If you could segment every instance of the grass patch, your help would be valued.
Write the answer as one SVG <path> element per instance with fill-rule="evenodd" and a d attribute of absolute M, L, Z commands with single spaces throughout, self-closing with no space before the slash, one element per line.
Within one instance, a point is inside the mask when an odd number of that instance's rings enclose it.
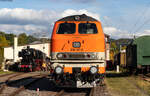
<path fill-rule="evenodd" d="M 13 73 L 12 71 L 6 71 L 0 70 L 0 74 L 4 74 Z"/>
<path fill-rule="evenodd" d="M 108 72 L 105 79 L 106 85 L 109 91 L 112 96 L 147 96 L 141 92 L 136 86 L 126 79 L 129 79 L 127 78 L 132 79 L 132 78 L 127 75 L 123 73 L 116 73 L 112 71 L 110 72 Z M 139 80 L 138 80 L 134 82 L 139 82 Z"/>
<path fill-rule="evenodd" d="M 150 96 L 150 82 L 146 81 L 141 78 L 137 76 L 133 77 L 130 77 L 129 79 L 135 82 L 136 82 L 137 86 L 141 88 L 143 90 Z"/>

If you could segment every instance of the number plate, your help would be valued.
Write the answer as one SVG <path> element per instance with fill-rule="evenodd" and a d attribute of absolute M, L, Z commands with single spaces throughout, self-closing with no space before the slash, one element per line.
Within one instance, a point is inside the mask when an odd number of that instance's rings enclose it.
<path fill-rule="evenodd" d="M 73 42 L 73 47 L 75 48 L 79 48 L 81 45 L 81 43 L 79 42 Z"/>

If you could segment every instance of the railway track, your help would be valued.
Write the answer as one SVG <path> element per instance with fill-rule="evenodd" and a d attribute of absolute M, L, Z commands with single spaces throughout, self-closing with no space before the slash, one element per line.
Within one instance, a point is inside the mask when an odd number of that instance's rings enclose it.
<path fill-rule="evenodd" d="M 140 75 L 141 78 L 145 81 L 146 81 L 150 82 L 150 74 L 148 74 L 142 75 L 144 74 Z"/>
<path fill-rule="evenodd" d="M 64 90 L 62 90 L 58 92 L 55 96 L 62 96 L 64 94 Z"/>
<path fill-rule="evenodd" d="M 10 79 L 14 78 L 23 74 L 30 74 L 28 73 L 18 73 L 14 75 L 9 77 L 8 78 L 5 82 L 5 83 L 1 85 L 0 90 L 0 96 L 15 96 L 27 88 L 34 83 L 46 76 L 48 75 L 46 75 L 38 74 L 37 76 L 37 74 L 33 76 L 27 77 L 12 81 L 12 79 L 10 82 Z M 12 87 L 14 85 L 20 87 L 14 90 L 13 89 L 9 90 L 13 92 L 7 92 L 10 93 L 6 95 L 5 93 L 7 93 L 3 91 L 6 89 L 9 89 L 11 85 Z M 23 84 L 21 84 L 22 81 Z"/>
<path fill-rule="evenodd" d="M 96 87 L 84 89 L 79 90 L 81 89 L 74 89 L 76 90 L 72 89 L 64 89 L 59 91 L 55 96 L 111 96 L 108 91 L 105 83 L 102 84 Z M 73 91 L 68 91 L 68 90 L 72 90 Z"/>
<path fill-rule="evenodd" d="M 146 81 L 150 82 L 150 74 L 148 75 L 146 75 Z"/>
<path fill-rule="evenodd" d="M 46 80 L 48 78 L 46 74 L 36 74 L 38 73 L 31 75 L 33 76 L 24 77 L 24 74 L 21 78 L 18 74 L 18 78 L 19 76 L 20 78 L 21 79 L 17 79 L 16 80 L 15 75 L 14 73 L 13 76 L 10 76 L 9 77 L 4 84 L 6 85 L 0 87 L 0 89 L 4 89 L 0 92 L 0 96 L 28 96 L 26 95 L 31 96 L 39 96 L 38 94 L 40 94 L 40 96 L 43 96 L 43 92 L 44 94 L 44 96 L 50 96 L 53 94 L 53 96 L 111 96 L 109 95 L 103 95 L 104 92 L 102 91 L 106 88 L 103 88 L 103 86 L 95 87 L 96 88 L 83 89 L 71 88 L 73 89 L 68 88 L 67 90 L 67 88 L 61 89 L 57 88 L 53 85 L 50 87 L 46 86 L 49 88 L 51 88 L 50 90 L 48 89 L 49 90 L 46 89 L 42 90 L 41 91 L 42 87 L 39 86 L 45 86 L 43 85 L 36 85 L 38 84 L 42 84 L 42 82 L 46 82 L 42 80 Z M 37 89 L 38 88 L 40 89 L 38 92 Z M 14 77 L 15 79 L 11 79 Z M 43 90 L 47 90 L 46 92 Z M 5 88 L 2 88 L 3 87 Z"/>
<path fill-rule="evenodd" d="M 1 94 L 9 82 L 10 80 L 11 79 L 17 76 L 24 74 L 25 73 L 15 73 L 11 74 L 5 74 L 0 76 L 3 77 L 11 75 L 13 76 L 8 77 L 8 78 L 5 82 L 5 83 L 1 85 L 0 90 L 0 94 Z"/>
<path fill-rule="evenodd" d="M 29 82 L 21 86 L 16 90 L 14 92 L 10 93 L 11 94 L 7 96 L 15 96 L 20 93 L 20 92 L 25 90 L 25 89 L 29 87 L 33 84 L 45 77 L 48 75 L 41 75 L 43 76 L 39 75 L 37 75 L 32 77 L 31 77 Z M 40 76 L 40 78 L 35 78 L 38 76 Z"/>
<path fill-rule="evenodd" d="M 95 96 L 95 87 L 93 87 L 90 92 L 89 95 L 90 96 Z"/>
<path fill-rule="evenodd" d="M 8 76 L 16 73 L 7 73 L 9 74 L 4 74 L 0 75 L 0 77 L 3 77 Z"/>
<path fill-rule="evenodd" d="M 83 89 L 85 90 L 84 94 L 81 90 L 81 94 L 79 91 L 79 93 L 75 92 L 76 93 L 72 92 L 68 92 L 64 89 L 61 90 L 54 96 L 95 96 L 95 87 L 92 88 L 88 89 Z M 77 89 L 76 88 L 76 90 L 77 90 Z M 69 95 L 69 94 L 70 94 L 71 95 Z M 74 94 L 75 95 L 73 95 L 73 94 Z"/>

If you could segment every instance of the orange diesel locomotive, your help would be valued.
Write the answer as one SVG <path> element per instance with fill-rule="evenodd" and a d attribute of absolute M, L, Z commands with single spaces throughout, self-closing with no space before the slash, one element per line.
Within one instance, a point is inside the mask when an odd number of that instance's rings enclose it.
<path fill-rule="evenodd" d="M 66 17 L 59 20 L 55 22 L 55 23 L 52 35 L 51 50 L 51 69 L 52 77 L 58 86 L 65 87 L 69 87 L 86 88 L 95 86 L 99 84 L 102 80 L 104 76 L 105 72 L 105 37 L 102 28 L 101 23 L 97 20 L 84 14 L 82 15 L 75 15 Z"/>

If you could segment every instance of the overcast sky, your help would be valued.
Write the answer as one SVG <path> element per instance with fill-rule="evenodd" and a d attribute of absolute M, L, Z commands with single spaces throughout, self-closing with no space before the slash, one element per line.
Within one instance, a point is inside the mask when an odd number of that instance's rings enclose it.
<path fill-rule="evenodd" d="M 16 33 L 14 34 L 26 33 L 29 35 L 35 35 L 42 36 L 43 34 L 49 37 L 52 31 L 54 22 L 59 19 L 66 16 L 71 15 L 79 14 L 83 14 L 83 13 L 93 17 L 101 21 L 102 23 L 103 28 L 104 32 L 110 35 L 111 37 L 116 39 L 121 38 L 127 38 L 131 37 L 132 38 L 133 36 L 150 35 L 150 1 L 148 0 L 11 0 L 13 1 L 5 0 L 0 0 L 0 31 L 3 31 L 9 33 Z"/>

